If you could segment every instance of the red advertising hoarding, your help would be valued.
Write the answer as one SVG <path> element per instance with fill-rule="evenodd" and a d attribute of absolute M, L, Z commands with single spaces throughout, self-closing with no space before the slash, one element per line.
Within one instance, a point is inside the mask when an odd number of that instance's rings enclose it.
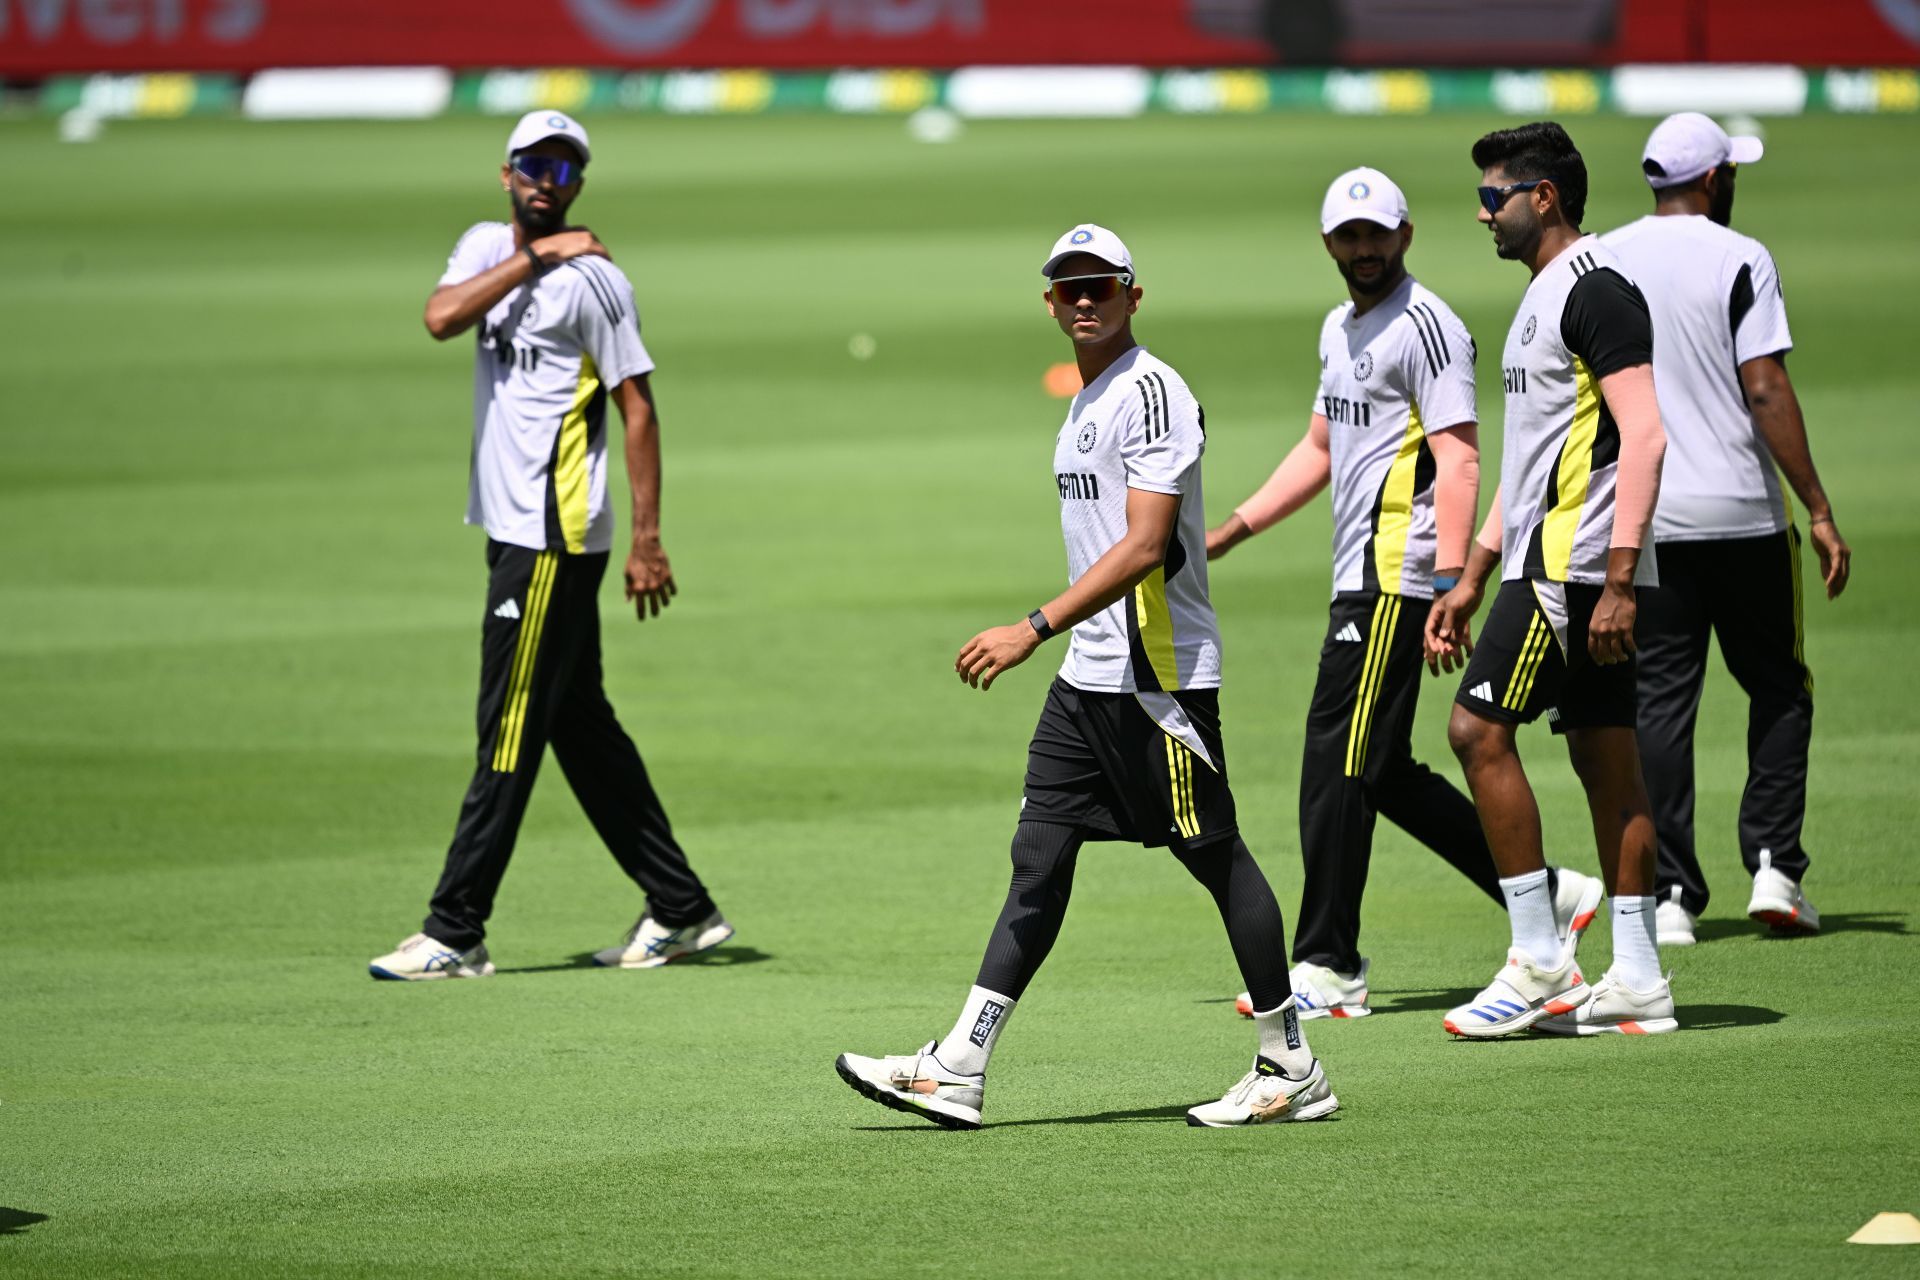
<path fill-rule="evenodd" d="M 808 68 L 1052 64 L 1175 66 L 1258 65 L 1600 65 L 1627 62 L 1782 62 L 1806 65 L 1920 65 L 1920 0 L 1453 0 L 0 0 L 0 76 L 16 78 L 75 72 L 161 70 L 248 72 L 265 68 L 362 65 Z"/>

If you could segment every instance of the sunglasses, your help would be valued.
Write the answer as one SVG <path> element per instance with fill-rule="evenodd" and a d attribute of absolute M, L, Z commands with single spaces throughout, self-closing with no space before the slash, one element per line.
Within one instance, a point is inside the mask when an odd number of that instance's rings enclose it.
<path fill-rule="evenodd" d="M 1503 187 L 1484 186 L 1477 188 L 1478 197 L 1483 207 L 1490 215 L 1498 213 L 1512 194 L 1530 190 L 1553 179 L 1541 179 L 1516 183 Z"/>
<path fill-rule="evenodd" d="M 1084 297 L 1097 306 L 1111 301 L 1133 283 L 1133 274 L 1126 272 L 1082 275 L 1057 278 L 1050 282 L 1049 292 L 1055 303 L 1066 306 L 1075 306 Z"/>
<path fill-rule="evenodd" d="M 557 187 L 567 186 L 579 177 L 584 167 L 579 160 L 532 154 L 519 154 L 512 158 L 511 165 L 514 172 L 528 182 L 536 185 L 549 180 Z"/>

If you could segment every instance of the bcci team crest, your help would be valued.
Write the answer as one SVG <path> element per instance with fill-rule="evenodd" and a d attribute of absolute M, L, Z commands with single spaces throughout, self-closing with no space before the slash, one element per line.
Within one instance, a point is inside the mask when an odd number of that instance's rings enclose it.
<path fill-rule="evenodd" d="M 1347 193 L 1350 199 L 1358 201 L 1367 199 L 1371 192 L 1369 185 L 1363 181 L 1356 181 L 1350 187 Z"/>
<path fill-rule="evenodd" d="M 1537 329 L 1537 318 L 1530 315 L 1526 321 L 1521 334 L 1521 345 L 1529 345 L 1536 335 Z"/>
<path fill-rule="evenodd" d="M 548 123 L 549 127 L 555 129 L 565 131 L 569 126 L 569 122 L 566 117 L 558 115 L 549 116 Z"/>
<path fill-rule="evenodd" d="M 1374 362 L 1370 351 L 1363 353 L 1353 366 L 1353 376 L 1358 381 L 1366 381 L 1371 375 L 1374 369 Z"/>
<path fill-rule="evenodd" d="M 1081 425 L 1076 438 L 1076 449 L 1082 454 L 1090 453 L 1094 447 L 1097 440 L 1097 424 L 1090 421 Z"/>
<path fill-rule="evenodd" d="M 1076 245 L 1088 243 L 1093 239 L 1093 233 L 1085 228 L 1074 231 L 1069 239 L 1069 243 Z"/>

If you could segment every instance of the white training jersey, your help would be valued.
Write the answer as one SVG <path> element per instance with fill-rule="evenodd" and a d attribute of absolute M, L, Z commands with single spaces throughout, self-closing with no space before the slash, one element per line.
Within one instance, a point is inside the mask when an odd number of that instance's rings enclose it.
<path fill-rule="evenodd" d="M 1431 434 L 1477 421 L 1474 372 L 1475 347 L 1465 326 L 1437 296 L 1409 276 L 1365 313 L 1356 316 L 1351 300 L 1331 310 L 1322 326 L 1319 350 L 1322 374 L 1313 410 L 1327 419 L 1331 461 L 1334 593 L 1366 591 L 1431 599 L 1436 550 L 1434 499 L 1435 464 L 1426 439 Z"/>
<path fill-rule="evenodd" d="M 1603 585 L 1613 535 L 1615 482 L 1620 444 L 1619 430 L 1599 388 L 1602 377 L 1652 360 L 1653 335 L 1646 303 L 1612 251 L 1591 234 L 1575 241 L 1534 278 L 1522 299 L 1508 334 L 1502 356 L 1505 410 L 1501 472 L 1503 578 Z M 1637 582 L 1655 585 L 1654 557 L 1648 547 L 1639 558 Z"/>
<path fill-rule="evenodd" d="M 1786 501 L 1771 451 L 1753 424 L 1737 369 L 1747 361 L 1788 350 L 1792 345 L 1779 278 L 1771 255 L 1761 243 L 1697 215 L 1647 216 L 1601 237 L 1618 255 L 1647 298 L 1657 340 L 1653 359 L 1657 396 L 1668 441 L 1653 529 L 1656 541 L 1690 541 L 1770 535 L 1785 530 L 1788 520 Z"/>
<path fill-rule="evenodd" d="M 607 259 L 583 255 L 512 291 L 489 311 L 477 329 L 473 434 L 466 522 L 483 526 L 493 540 L 529 548 L 577 553 L 610 551 L 615 524 L 607 494 L 605 418 L 608 390 L 655 367 L 641 340 L 632 287 L 624 273 Z M 439 285 L 462 283 L 510 258 L 517 251 L 509 224 L 485 221 L 472 227 L 457 243 Z"/>
<path fill-rule="evenodd" d="M 1140 346 L 1126 352 L 1073 399 L 1055 445 L 1054 468 L 1071 582 L 1078 578 L 1125 535 L 1128 488 L 1179 496 L 1180 506 L 1163 564 L 1121 600 L 1074 627 L 1060 674 L 1067 683 L 1087 691 L 1140 692 L 1217 688 L 1220 681 L 1220 639 L 1208 592 L 1201 468 L 1204 439 L 1203 412 L 1178 373 Z"/>

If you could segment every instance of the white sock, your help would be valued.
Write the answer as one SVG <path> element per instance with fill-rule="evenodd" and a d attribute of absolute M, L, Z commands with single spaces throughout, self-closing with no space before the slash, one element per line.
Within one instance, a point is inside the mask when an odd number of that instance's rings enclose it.
<path fill-rule="evenodd" d="M 1655 919 L 1655 899 L 1651 896 L 1615 896 L 1612 900 L 1613 956 L 1611 971 L 1636 990 L 1644 991 L 1656 986 L 1661 977 L 1658 955 Z"/>
<path fill-rule="evenodd" d="M 999 1035 L 1017 1002 L 1013 999 L 976 985 L 972 987 L 958 1019 L 949 1034 L 938 1043 L 935 1054 L 948 1069 L 964 1075 L 984 1075 Z"/>
<path fill-rule="evenodd" d="M 1266 1012 L 1255 1012 L 1253 1016 L 1260 1038 L 1260 1055 L 1276 1062 L 1288 1077 L 1301 1080 L 1310 1073 L 1314 1060 L 1297 1017 L 1295 998 L 1289 997 L 1280 1007 Z"/>
<path fill-rule="evenodd" d="M 1547 869 L 1519 876 L 1500 879 L 1499 883 L 1509 911 L 1513 946 L 1525 952 L 1539 965 L 1551 969 L 1559 966 L 1562 948 L 1555 926 Z"/>

